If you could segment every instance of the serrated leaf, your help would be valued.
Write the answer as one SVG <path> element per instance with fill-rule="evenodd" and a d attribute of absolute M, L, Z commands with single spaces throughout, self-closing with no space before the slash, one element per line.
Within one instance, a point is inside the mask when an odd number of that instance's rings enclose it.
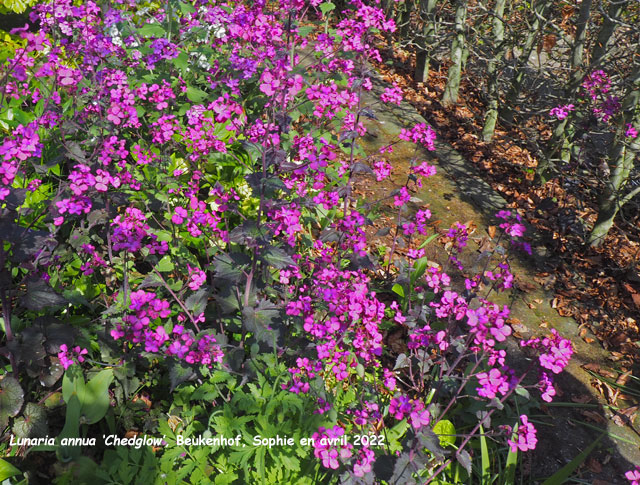
<path fill-rule="evenodd" d="M 298 35 L 303 38 L 308 36 L 309 35 L 314 31 L 314 27 L 310 26 L 302 26 L 298 28 Z"/>
<path fill-rule="evenodd" d="M 184 365 L 178 361 L 172 360 L 169 365 L 169 374 L 171 387 L 170 388 L 170 392 L 172 392 L 181 384 L 195 377 L 195 373 L 191 367 Z"/>
<path fill-rule="evenodd" d="M 48 232 L 24 228 L 12 222 L 2 221 L 0 224 L 0 240 L 11 242 L 13 246 L 11 250 L 12 253 L 11 260 L 21 262 L 28 259 L 48 245 L 51 240 Z"/>
<path fill-rule="evenodd" d="M 393 370 L 401 369 L 403 368 L 407 368 L 409 365 L 409 360 L 406 354 L 402 353 L 396 358 L 396 362 Z"/>
<path fill-rule="evenodd" d="M 38 280 L 38 281 L 27 284 L 27 293 L 21 300 L 22 305 L 26 307 L 27 309 L 35 311 L 41 311 L 46 308 L 59 307 L 66 304 L 67 300 L 62 296 L 57 293 L 44 280 Z"/>
<path fill-rule="evenodd" d="M 24 392 L 18 381 L 14 377 L 6 376 L 0 381 L 0 415 L 3 415 L 13 417 L 17 415 L 22 407 L 24 399 Z"/>
<path fill-rule="evenodd" d="M 150 36 L 161 37 L 165 35 L 165 30 L 160 24 L 156 23 L 149 23 L 144 25 L 138 29 L 138 34 L 144 36 Z"/>
<path fill-rule="evenodd" d="M 14 435 L 20 438 L 41 437 L 45 436 L 47 433 L 47 426 L 46 413 L 43 407 L 35 403 L 29 402 L 25 407 L 24 416 L 16 419 L 12 428 Z"/>
<path fill-rule="evenodd" d="M 417 483 L 413 477 L 413 472 L 414 468 L 410 465 L 417 455 L 404 452 L 397 459 L 394 468 L 394 472 L 391 478 L 390 482 L 395 484 L 414 485 Z"/>
<path fill-rule="evenodd" d="M 182 14 L 186 16 L 187 15 L 192 13 L 196 11 L 195 7 L 189 3 L 185 2 L 179 2 L 179 7 L 181 11 Z"/>
<path fill-rule="evenodd" d="M 173 59 L 172 60 L 173 63 L 175 67 L 184 72 L 187 70 L 189 62 L 189 56 L 186 52 L 181 52 L 178 56 Z"/>
<path fill-rule="evenodd" d="M 249 220 L 244 222 L 240 225 L 234 228 L 229 234 L 229 240 L 234 243 L 241 244 L 246 244 L 254 241 L 259 238 L 262 234 L 255 221 Z"/>
<path fill-rule="evenodd" d="M 376 460 L 373 466 L 373 470 L 377 478 L 388 481 L 392 477 L 395 464 L 397 458 L 395 455 L 391 455 L 381 454 Z"/>
<path fill-rule="evenodd" d="M 234 284 L 239 282 L 243 277 L 243 270 L 250 261 L 250 259 L 245 255 L 241 253 L 235 253 L 233 252 L 228 254 L 226 253 L 216 256 L 214 262 L 212 263 L 215 273 L 215 279 L 221 280 L 225 281 L 223 287 L 229 288 L 229 283 Z"/>
<path fill-rule="evenodd" d="M 260 300 L 256 307 L 250 306 L 243 308 L 242 315 L 243 328 L 249 332 L 253 333 L 255 338 L 259 341 L 264 343 L 272 348 L 274 344 L 274 340 L 279 336 L 275 328 L 277 322 L 280 315 L 280 309 L 270 302 L 266 300 Z"/>
<path fill-rule="evenodd" d="M 456 453 L 456 458 L 462 467 L 466 470 L 470 476 L 472 472 L 472 460 L 470 454 L 465 450 L 461 450 Z"/>
<path fill-rule="evenodd" d="M 174 265 L 169 255 L 165 255 L 157 264 L 156 269 L 160 272 L 169 272 L 173 270 L 174 269 Z"/>
<path fill-rule="evenodd" d="M 154 273 L 149 273 L 143 281 L 138 285 L 138 289 L 142 289 L 150 287 L 155 287 L 162 286 L 163 284 L 162 280 L 158 274 Z"/>
<path fill-rule="evenodd" d="M 22 189 L 10 187 L 7 189 L 10 191 L 8 195 L 6 195 L 4 199 L 4 203 L 6 203 L 8 209 L 13 211 L 18 209 L 24 202 L 27 194 L 27 189 Z"/>
<path fill-rule="evenodd" d="M 197 292 L 189 296 L 185 301 L 185 307 L 191 312 L 196 315 L 201 314 L 206 308 L 209 295 L 209 289 L 206 287 L 200 288 Z"/>
<path fill-rule="evenodd" d="M 325 15 L 329 12 L 335 9 L 337 7 L 331 2 L 323 2 L 323 3 L 319 5 L 319 7 L 323 15 Z"/>
<path fill-rule="evenodd" d="M 355 162 L 355 163 L 351 165 L 351 172 L 354 174 L 374 174 L 373 170 L 367 165 L 361 162 Z"/>
<path fill-rule="evenodd" d="M 439 461 L 444 460 L 444 454 L 445 450 L 440 446 L 440 442 L 439 437 L 435 434 L 433 430 L 429 428 L 423 428 L 418 435 L 419 443 L 425 448 Z"/>
<path fill-rule="evenodd" d="M 87 159 L 85 153 L 77 142 L 69 142 L 65 145 L 67 149 L 67 155 L 71 158 L 81 163 L 87 163 Z"/>
<path fill-rule="evenodd" d="M 277 269 L 283 269 L 289 266 L 295 265 L 295 263 L 291 256 L 290 256 L 282 249 L 274 246 L 270 246 L 262 255 L 262 258 L 271 266 L 275 267 Z"/>

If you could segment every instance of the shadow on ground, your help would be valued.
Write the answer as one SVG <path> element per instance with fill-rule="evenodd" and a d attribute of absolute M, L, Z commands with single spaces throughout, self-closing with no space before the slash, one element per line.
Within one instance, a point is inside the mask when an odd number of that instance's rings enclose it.
<path fill-rule="evenodd" d="M 533 249 L 532 257 L 525 255 L 510 259 L 512 272 L 516 275 L 516 288 L 510 292 L 492 294 L 491 301 L 510 306 L 514 331 L 522 338 L 545 335 L 551 327 L 573 342 L 575 353 L 565 372 L 556 379 L 557 396 L 553 405 L 542 407 L 539 415 L 531 419 L 538 424 L 538 449 L 523 456 L 521 472 L 532 481 L 544 480 L 567 464 L 605 432 L 598 446 L 575 476 L 593 483 L 627 483 L 624 473 L 640 462 L 640 436 L 632 426 L 616 426 L 613 413 L 591 384 L 594 377 L 582 367 L 588 364 L 609 367 L 608 354 L 598 343 L 588 344 L 579 336 L 579 327 L 573 319 L 560 316 L 552 307 L 553 296 L 534 280 L 536 273 L 544 270 L 548 254 L 541 241 L 533 235 L 530 239 Z M 428 160 L 437 166 L 439 173 L 426 181 L 423 187 L 412 192 L 414 207 L 427 205 L 442 227 L 447 228 L 456 221 L 473 221 L 476 227 L 475 236 L 481 238 L 488 233 L 488 228 L 499 224 L 493 214 L 507 208 L 507 202 L 480 177 L 474 167 L 450 146 L 438 141 L 434 152 L 416 148 L 413 144 L 400 141 L 386 156 L 395 169 L 391 178 L 377 184 L 372 177 L 361 177 L 356 185 L 368 202 L 387 198 L 378 207 L 385 225 L 393 230 L 397 213 L 392 210 L 389 194 L 407 181 L 411 159 Z M 363 104 L 372 110 L 376 119 L 366 120 L 368 133 L 360 143 L 366 154 L 374 156 L 380 148 L 398 140 L 397 136 L 403 128 L 426 122 L 410 104 L 403 102 L 400 106 L 379 103 L 379 96 L 388 84 L 375 78 L 373 91 L 365 94 Z M 528 357 L 521 353 L 516 338 L 511 338 L 509 352 L 513 367 L 526 366 Z M 479 252 L 472 247 L 462 256 L 466 267 L 482 267 L 483 263 L 478 261 Z M 442 262 L 442 256 L 434 246 L 429 246 L 428 257 Z"/>

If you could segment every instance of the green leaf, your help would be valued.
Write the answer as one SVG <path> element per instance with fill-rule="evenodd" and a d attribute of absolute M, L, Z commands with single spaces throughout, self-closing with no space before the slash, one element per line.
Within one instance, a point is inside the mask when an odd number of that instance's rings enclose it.
<path fill-rule="evenodd" d="M 21 471 L 10 463 L 0 458 L 0 481 L 3 481 L 11 477 L 21 474 Z"/>
<path fill-rule="evenodd" d="M 420 245 L 418 249 L 421 249 L 428 245 L 430 243 L 440 235 L 438 234 L 437 233 L 430 236 Z"/>
<path fill-rule="evenodd" d="M 187 53 L 183 52 L 181 52 L 177 57 L 172 60 L 174 66 L 183 72 L 186 72 L 189 62 L 189 57 Z"/>
<path fill-rule="evenodd" d="M 517 386 L 515 390 L 516 394 L 523 397 L 526 401 L 530 400 L 530 394 L 528 390 L 522 386 Z"/>
<path fill-rule="evenodd" d="M 65 424 L 62 431 L 57 438 L 57 443 L 59 446 L 57 452 L 58 459 L 63 462 L 68 462 L 79 456 L 81 452 L 81 448 L 78 446 L 61 446 L 60 443 L 63 438 L 74 438 L 79 437 L 79 427 L 81 412 L 81 405 L 77 394 L 73 393 L 69 399 L 64 399 L 67 403 Z M 63 394 L 64 392 L 64 385 L 63 387 Z"/>
<path fill-rule="evenodd" d="M 110 385 L 113 380 L 113 371 L 110 369 L 105 369 L 92 378 L 86 385 L 86 394 L 82 409 L 85 419 L 88 424 L 92 424 L 101 420 L 105 415 L 109 408 L 110 398 L 108 390 Z"/>
<path fill-rule="evenodd" d="M 112 369 L 106 369 L 100 372 L 96 375 L 86 384 L 80 366 L 71 366 L 65 373 L 62 384 L 63 398 L 65 402 L 69 403 L 74 397 L 77 398 L 80 408 L 79 413 L 87 424 L 92 424 L 101 420 L 105 415 L 109 407 L 110 399 L 108 391 L 110 385 L 113 379 L 113 373 Z"/>
<path fill-rule="evenodd" d="M 413 269 L 410 278 L 412 286 L 416 281 L 419 278 L 424 274 L 428 265 L 428 258 L 421 258 L 416 260 L 413 266 Z"/>
<path fill-rule="evenodd" d="M 396 283 L 392 288 L 392 291 L 398 295 L 402 298 L 406 297 L 405 296 L 404 288 L 400 284 Z"/>
<path fill-rule="evenodd" d="M 303 38 L 308 36 L 314 31 L 314 27 L 312 26 L 303 26 L 298 28 L 298 35 Z"/>
<path fill-rule="evenodd" d="M 443 419 L 437 422 L 433 428 L 433 432 L 438 435 L 441 446 L 445 447 L 455 445 L 456 437 L 455 438 L 456 431 L 455 427 L 451 421 Z"/>
<path fill-rule="evenodd" d="M 138 29 L 138 33 L 143 36 L 147 36 L 162 37 L 165 35 L 165 29 L 160 24 L 156 23 L 149 23 L 144 25 Z"/>
<path fill-rule="evenodd" d="M 5 7 L 9 10 L 16 13 L 23 13 L 26 9 L 29 2 L 22 0 L 3 0 L 3 7 Z"/>
<path fill-rule="evenodd" d="M 515 477 L 516 467 L 518 459 L 518 450 L 517 448 L 514 450 L 510 450 L 507 457 L 505 472 L 505 484 L 510 484 L 514 483 Z M 515 440 L 517 439 L 517 434 L 518 424 L 517 422 L 513 429 L 512 439 Z"/>
<path fill-rule="evenodd" d="M 199 103 L 206 99 L 208 95 L 207 93 L 199 89 L 192 86 L 188 86 L 186 92 L 188 99 L 192 101 L 192 102 Z"/>
<path fill-rule="evenodd" d="M 24 392 L 19 383 L 14 377 L 6 376 L 0 381 L 0 415 L 12 417 L 17 415 L 22 407 L 24 400 Z"/>
<path fill-rule="evenodd" d="M 480 432 L 481 454 L 482 478 L 482 483 L 489 479 L 491 474 L 491 461 L 489 455 L 488 447 L 486 438 L 483 427 L 480 425 Z"/>
<path fill-rule="evenodd" d="M 576 469 L 584 462 L 599 442 L 605 435 L 607 433 L 603 433 L 591 444 L 570 462 L 552 476 L 543 482 L 543 485 L 559 485 L 565 483 Z"/>
<path fill-rule="evenodd" d="M 228 485 L 236 482 L 237 477 L 238 479 L 238 475 L 232 472 L 228 471 L 223 474 L 218 474 L 215 479 L 214 482 L 215 485 Z"/>
<path fill-rule="evenodd" d="M 189 3 L 183 2 L 179 2 L 179 7 L 180 9 L 182 14 L 186 16 L 196 11 L 195 7 Z"/>
<path fill-rule="evenodd" d="M 329 12 L 334 10 L 337 7 L 331 2 L 325 2 L 319 5 L 319 7 L 323 15 L 325 15 Z"/>
<path fill-rule="evenodd" d="M 158 263 L 156 267 L 156 269 L 160 272 L 169 272 L 173 270 L 174 269 L 174 265 L 169 255 L 165 255 Z"/>

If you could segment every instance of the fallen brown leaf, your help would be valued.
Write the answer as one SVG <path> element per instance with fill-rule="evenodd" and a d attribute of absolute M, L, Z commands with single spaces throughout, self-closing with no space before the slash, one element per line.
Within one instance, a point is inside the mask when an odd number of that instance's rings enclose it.
<path fill-rule="evenodd" d="M 604 424 L 606 423 L 606 419 L 602 416 L 596 412 L 587 410 L 583 410 L 581 413 L 583 416 L 592 421 L 600 424 Z"/>
<path fill-rule="evenodd" d="M 594 473 L 598 474 L 602 472 L 602 466 L 599 461 L 592 457 L 587 461 L 587 468 Z"/>

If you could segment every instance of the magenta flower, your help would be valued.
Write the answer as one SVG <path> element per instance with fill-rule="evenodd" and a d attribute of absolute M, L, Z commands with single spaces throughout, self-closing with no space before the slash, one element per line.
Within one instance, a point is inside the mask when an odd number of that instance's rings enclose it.
<path fill-rule="evenodd" d="M 394 205 L 398 207 L 402 206 L 407 203 L 410 199 L 410 195 L 406 186 L 405 186 L 400 189 L 400 190 L 399 194 L 394 195 Z"/>
<path fill-rule="evenodd" d="M 630 124 L 625 125 L 627 126 L 627 128 L 625 132 L 625 136 L 629 138 L 636 138 L 638 135 L 638 131 L 634 128 L 632 124 L 628 123 Z"/>
<path fill-rule="evenodd" d="M 569 112 L 574 111 L 575 107 L 572 103 L 567 105 L 559 106 L 552 109 L 549 114 L 550 116 L 555 117 L 559 120 L 563 120 L 568 116 Z"/>
<path fill-rule="evenodd" d="M 381 100 L 386 103 L 392 103 L 398 105 L 402 102 L 403 97 L 402 94 L 402 90 L 395 84 L 390 88 L 385 88 L 385 89 L 381 96 Z"/>
<path fill-rule="evenodd" d="M 535 449 L 537 443 L 536 430 L 533 424 L 529 423 L 527 415 L 521 415 L 520 418 L 521 424 L 518 428 L 517 433 L 517 441 L 507 440 L 512 452 L 519 450 L 524 451 Z"/>
<path fill-rule="evenodd" d="M 188 265 L 187 266 L 189 273 L 189 281 L 188 285 L 191 290 L 194 291 L 198 290 L 206 281 L 206 274 L 199 268 Z"/>
<path fill-rule="evenodd" d="M 373 170 L 377 181 L 381 181 L 388 177 L 391 173 L 392 167 L 386 160 L 380 160 L 373 163 Z"/>
<path fill-rule="evenodd" d="M 61 364 L 65 370 L 72 365 L 76 363 L 74 360 L 74 357 L 79 363 L 84 362 L 84 355 L 88 354 L 88 350 L 86 348 L 82 349 L 78 346 L 74 347 L 72 350 L 68 350 L 68 346 L 65 344 L 60 345 L 60 351 L 57 356 Z"/>
<path fill-rule="evenodd" d="M 340 460 L 345 460 L 351 457 L 353 445 L 345 441 L 344 437 L 345 431 L 342 427 L 336 425 L 329 429 L 320 427 L 317 433 L 314 433 L 312 437 L 314 441 L 314 455 L 322 460 L 322 463 L 325 468 L 336 469 L 340 466 Z"/>
<path fill-rule="evenodd" d="M 624 476 L 631 482 L 630 485 L 640 485 L 640 467 L 636 466 L 634 470 L 627 471 Z"/>
<path fill-rule="evenodd" d="M 504 396 L 510 389 L 509 379 L 500 372 L 500 370 L 493 368 L 488 373 L 484 372 L 476 375 L 481 386 L 480 388 L 476 388 L 478 395 L 490 399 L 495 398 L 498 393 Z"/>

